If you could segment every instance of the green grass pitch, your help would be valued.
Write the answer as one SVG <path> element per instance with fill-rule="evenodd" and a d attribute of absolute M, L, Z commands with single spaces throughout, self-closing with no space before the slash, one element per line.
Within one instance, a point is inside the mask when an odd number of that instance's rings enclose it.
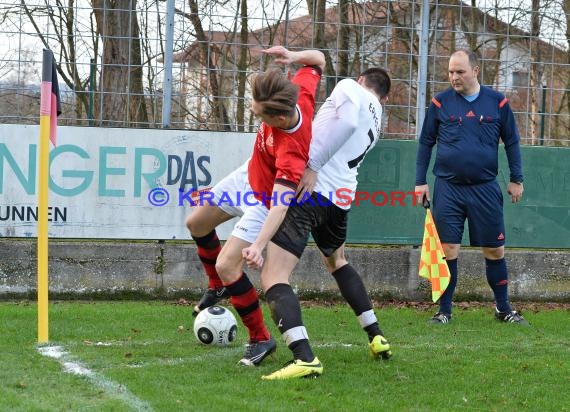
<path fill-rule="evenodd" d="M 303 304 L 303 315 L 315 353 L 324 365 L 324 374 L 320 378 L 278 382 L 260 380 L 261 376 L 277 369 L 291 357 L 266 310 L 265 319 L 278 342 L 277 352 L 256 368 L 238 367 L 247 336 L 240 322 L 237 342 L 226 348 L 207 347 L 196 342 L 192 329 L 191 307 L 171 302 L 50 302 L 50 346 L 37 346 L 37 305 L 33 302 L 0 302 L 0 411 L 13 411 L 344 411 L 570 411 L 570 312 L 568 307 L 527 306 L 524 315 L 532 323 L 530 328 L 495 322 L 491 304 L 457 306 L 452 323 L 445 325 L 426 325 L 436 306 L 384 305 L 376 310 L 382 327 L 392 346 L 393 357 L 388 361 L 375 361 L 368 357 L 366 336 L 360 329 L 352 312 L 343 304 Z"/>

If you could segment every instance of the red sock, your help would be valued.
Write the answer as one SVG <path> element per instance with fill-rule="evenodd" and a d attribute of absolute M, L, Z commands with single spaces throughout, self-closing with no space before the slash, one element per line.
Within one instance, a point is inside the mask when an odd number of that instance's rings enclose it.
<path fill-rule="evenodd" d="M 250 342 L 264 341 L 270 339 L 270 334 L 264 323 L 263 316 L 257 292 L 244 272 L 243 275 L 234 283 L 226 285 L 231 295 L 230 301 L 238 313 L 244 325 L 248 330 Z"/>
<path fill-rule="evenodd" d="M 217 258 L 221 250 L 220 242 L 215 230 L 214 230 L 207 235 L 202 237 L 193 237 L 193 239 L 196 243 L 197 247 L 197 253 L 200 260 L 208 277 L 208 288 L 215 289 L 222 288 L 223 286 L 222 282 L 216 270 L 215 266 Z"/>

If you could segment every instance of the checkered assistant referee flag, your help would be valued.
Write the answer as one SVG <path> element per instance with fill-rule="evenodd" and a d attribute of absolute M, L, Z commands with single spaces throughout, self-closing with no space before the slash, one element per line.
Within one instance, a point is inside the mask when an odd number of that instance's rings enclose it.
<path fill-rule="evenodd" d="M 432 291 L 432 298 L 433 302 L 437 302 L 449 284 L 450 278 L 450 274 L 443 250 L 433 219 L 429 206 L 429 201 L 424 198 L 424 206 L 426 209 L 426 214 L 424 227 L 424 231 L 419 268 L 419 276 L 430 280 Z"/>

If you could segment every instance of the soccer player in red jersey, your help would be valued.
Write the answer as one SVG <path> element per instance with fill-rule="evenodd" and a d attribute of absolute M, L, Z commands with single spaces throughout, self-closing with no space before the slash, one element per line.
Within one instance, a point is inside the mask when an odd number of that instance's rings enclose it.
<path fill-rule="evenodd" d="M 315 95 L 325 64 L 324 54 L 317 50 L 291 51 L 281 46 L 275 46 L 263 51 L 273 57 L 276 64 L 301 65 L 291 80 L 280 69 L 272 69 L 257 75 L 252 84 L 252 111 L 261 121 L 251 157 L 247 162 L 213 187 L 213 200 L 196 206 L 185 222 L 197 246 L 199 256 L 210 279 L 209 288 L 195 308 L 195 313 L 218 302 L 221 298 L 228 297 L 248 330 L 249 340 L 244 357 L 239 362 L 244 365 L 257 365 L 276 348 L 276 343 L 265 326 L 257 292 L 243 269 L 244 257 L 242 251 L 253 244 L 265 246 L 277 230 L 284 218 L 308 162 L 312 123 L 315 107 Z M 236 216 L 241 217 L 222 249 L 215 231 L 216 226 Z"/>

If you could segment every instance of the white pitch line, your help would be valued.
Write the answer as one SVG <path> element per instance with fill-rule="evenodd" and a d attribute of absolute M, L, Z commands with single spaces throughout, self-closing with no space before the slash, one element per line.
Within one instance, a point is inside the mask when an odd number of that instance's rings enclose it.
<path fill-rule="evenodd" d="M 121 400 L 128 406 L 134 410 L 139 411 L 153 411 L 152 407 L 146 402 L 140 399 L 130 392 L 125 386 L 112 381 L 74 360 L 71 355 L 60 346 L 42 346 L 37 348 L 40 354 L 57 360 L 61 365 L 65 372 L 85 377 L 94 385 L 103 390 L 109 396 Z"/>
<path fill-rule="evenodd" d="M 327 342 L 329 343 L 314 344 L 313 347 L 321 347 L 325 348 L 330 347 L 344 347 L 353 348 L 351 347 L 359 348 L 358 345 L 348 343 L 332 342 Z"/>

